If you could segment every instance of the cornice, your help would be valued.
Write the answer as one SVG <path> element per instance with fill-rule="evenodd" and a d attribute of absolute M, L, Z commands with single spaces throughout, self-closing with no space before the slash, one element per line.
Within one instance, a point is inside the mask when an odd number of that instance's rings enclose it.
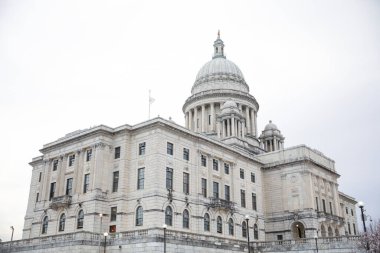
<path fill-rule="evenodd" d="M 183 113 L 187 112 L 185 110 L 191 103 L 208 98 L 219 98 L 224 97 L 242 99 L 247 101 L 255 105 L 258 111 L 259 105 L 255 98 L 251 95 L 248 93 L 240 91 L 229 89 L 219 89 L 217 90 L 212 90 L 200 92 L 192 95 L 186 100 L 182 108 Z"/>

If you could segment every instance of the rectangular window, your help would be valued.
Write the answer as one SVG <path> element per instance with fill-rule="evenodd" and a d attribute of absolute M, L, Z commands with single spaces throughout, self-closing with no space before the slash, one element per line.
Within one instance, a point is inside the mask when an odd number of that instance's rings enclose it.
<path fill-rule="evenodd" d="M 225 163 L 224 164 L 224 170 L 225 174 L 229 174 L 229 164 Z"/>
<path fill-rule="evenodd" d="M 243 179 L 244 179 L 244 169 L 240 168 L 240 178 Z"/>
<path fill-rule="evenodd" d="M 319 206 L 318 197 L 314 198 L 316 199 L 316 210 L 319 211 Z"/>
<path fill-rule="evenodd" d="M 40 201 L 39 200 L 39 193 L 37 193 L 36 196 L 36 202 Z"/>
<path fill-rule="evenodd" d="M 241 206 L 245 208 L 246 206 L 245 191 L 246 190 L 241 190 Z"/>
<path fill-rule="evenodd" d="M 109 227 L 109 233 L 116 233 L 116 225 L 112 225 L 110 226 Z"/>
<path fill-rule="evenodd" d="M 252 193 L 252 209 L 256 211 L 257 211 L 257 198 L 255 193 Z"/>
<path fill-rule="evenodd" d="M 277 240 L 282 241 L 283 239 L 283 235 L 277 235 Z"/>
<path fill-rule="evenodd" d="M 116 221 L 117 215 L 117 207 L 111 207 L 111 212 L 110 221 Z"/>
<path fill-rule="evenodd" d="M 353 225 L 353 232 L 355 236 L 356 234 L 356 228 L 355 223 L 351 224 Z"/>
<path fill-rule="evenodd" d="M 201 155 L 201 164 L 204 168 L 205 167 L 207 166 L 207 159 L 205 155 Z"/>
<path fill-rule="evenodd" d="M 92 149 L 88 149 L 86 152 L 86 160 L 87 162 L 91 160 L 92 156 Z"/>
<path fill-rule="evenodd" d="M 354 216 L 353 209 L 351 209 L 351 215 Z"/>
<path fill-rule="evenodd" d="M 330 212 L 332 215 L 333 213 L 332 202 L 329 202 Z"/>
<path fill-rule="evenodd" d="M 218 199 L 219 197 L 219 183 L 215 182 L 213 182 L 213 197 Z"/>
<path fill-rule="evenodd" d="M 185 148 L 183 150 L 183 159 L 187 161 L 189 161 L 189 149 Z"/>
<path fill-rule="evenodd" d="M 41 182 L 42 176 L 42 172 L 40 172 L 39 175 L 39 182 Z"/>
<path fill-rule="evenodd" d="M 167 143 L 167 154 L 169 155 L 173 155 L 173 148 L 174 148 L 172 143 L 168 142 Z"/>
<path fill-rule="evenodd" d="M 54 199 L 55 190 L 56 186 L 56 182 L 52 182 L 54 183 L 51 183 L 50 187 L 49 202 L 53 197 Z"/>
<path fill-rule="evenodd" d="M 84 177 L 83 192 L 83 193 L 87 193 L 89 189 L 89 186 L 90 174 L 85 174 Z"/>
<path fill-rule="evenodd" d="M 225 186 L 224 190 L 225 192 L 225 199 L 226 201 L 230 201 L 230 186 L 226 185 Z"/>
<path fill-rule="evenodd" d="M 349 222 L 347 223 L 348 227 L 348 231 L 351 236 L 351 227 Z"/>
<path fill-rule="evenodd" d="M 251 172 L 251 182 L 254 183 L 255 183 L 255 173 Z"/>
<path fill-rule="evenodd" d="M 326 206 L 325 201 L 326 200 L 322 199 L 323 208 L 323 212 L 326 213 Z"/>
<path fill-rule="evenodd" d="M 166 171 L 166 188 L 172 190 L 173 190 L 173 170 L 172 168 L 168 168 L 167 166 Z"/>
<path fill-rule="evenodd" d="M 201 184 L 202 192 L 202 196 L 206 198 L 207 196 L 207 179 L 203 178 L 202 177 Z"/>
<path fill-rule="evenodd" d="M 118 191 L 119 175 L 119 171 L 115 171 L 114 173 L 113 171 L 113 181 L 112 188 L 112 192 L 116 192 Z"/>
<path fill-rule="evenodd" d="M 116 159 L 120 158 L 121 150 L 121 148 L 119 147 L 115 147 L 114 155 L 114 159 Z"/>
<path fill-rule="evenodd" d="M 213 170 L 219 171 L 218 170 L 218 164 L 219 164 L 217 159 L 213 159 Z"/>
<path fill-rule="evenodd" d="M 145 152 L 146 146 L 145 142 L 141 143 L 139 145 L 139 155 L 145 155 Z"/>
<path fill-rule="evenodd" d="M 183 176 L 183 193 L 188 194 L 189 194 L 189 173 L 185 173 L 184 171 Z"/>
<path fill-rule="evenodd" d="M 72 190 L 73 178 L 68 178 L 66 182 L 66 195 L 70 195 L 71 197 L 72 193 Z"/>
<path fill-rule="evenodd" d="M 53 171 L 56 171 L 58 167 L 58 160 L 57 159 L 53 161 Z"/>
<path fill-rule="evenodd" d="M 69 157 L 69 167 L 73 166 L 75 161 L 75 154 L 71 155 Z"/>
<path fill-rule="evenodd" d="M 145 168 L 139 168 L 138 171 L 137 187 L 138 190 L 143 189 L 144 189 L 144 178 Z"/>

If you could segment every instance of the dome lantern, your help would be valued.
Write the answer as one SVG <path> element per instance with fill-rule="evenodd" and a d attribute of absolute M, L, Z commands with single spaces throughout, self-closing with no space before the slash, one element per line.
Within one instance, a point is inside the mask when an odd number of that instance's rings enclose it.
<path fill-rule="evenodd" d="M 217 39 L 214 43 L 213 45 L 214 47 L 214 54 L 213 59 L 218 58 L 227 58 L 224 55 L 224 43 L 220 38 L 220 32 L 218 29 L 218 34 Z"/>

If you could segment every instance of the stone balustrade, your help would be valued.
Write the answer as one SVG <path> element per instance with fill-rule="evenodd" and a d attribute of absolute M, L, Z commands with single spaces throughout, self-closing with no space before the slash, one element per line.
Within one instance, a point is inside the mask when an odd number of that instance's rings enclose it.
<path fill-rule="evenodd" d="M 86 246 L 94 248 L 100 246 L 104 247 L 104 236 L 99 234 L 88 232 L 78 232 L 52 236 L 47 236 L 31 239 L 20 240 L 11 242 L 6 242 L 0 243 L 0 253 L 11 252 L 33 251 L 40 252 L 47 252 L 51 252 L 52 248 L 63 247 L 71 247 L 81 245 L 82 248 Z M 202 247 L 244 252 L 247 251 L 247 241 L 210 235 L 192 233 L 167 229 L 166 234 L 167 244 L 183 244 L 193 247 Z M 304 238 L 306 239 L 273 241 L 257 241 L 251 242 L 251 248 L 256 252 L 287 252 L 291 251 L 304 252 L 313 252 L 316 248 L 316 242 L 315 238 Z M 107 247 L 152 242 L 161 243 L 164 239 L 164 232 L 162 228 L 155 228 L 153 229 L 146 229 L 122 232 L 109 235 L 107 241 Z M 334 252 L 334 250 L 339 250 L 339 252 L 360 252 L 357 248 L 360 236 L 344 236 L 340 237 L 318 238 L 318 247 L 321 252 Z"/>

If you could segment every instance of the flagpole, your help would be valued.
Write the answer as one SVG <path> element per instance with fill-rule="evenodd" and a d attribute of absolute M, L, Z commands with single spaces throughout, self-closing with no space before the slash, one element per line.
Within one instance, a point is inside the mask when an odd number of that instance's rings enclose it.
<path fill-rule="evenodd" d="M 148 113 L 148 119 L 150 119 L 150 113 L 151 99 L 151 90 L 149 90 L 149 99 L 148 104 L 149 102 L 149 113 L 148 111 L 149 115 Z"/>

